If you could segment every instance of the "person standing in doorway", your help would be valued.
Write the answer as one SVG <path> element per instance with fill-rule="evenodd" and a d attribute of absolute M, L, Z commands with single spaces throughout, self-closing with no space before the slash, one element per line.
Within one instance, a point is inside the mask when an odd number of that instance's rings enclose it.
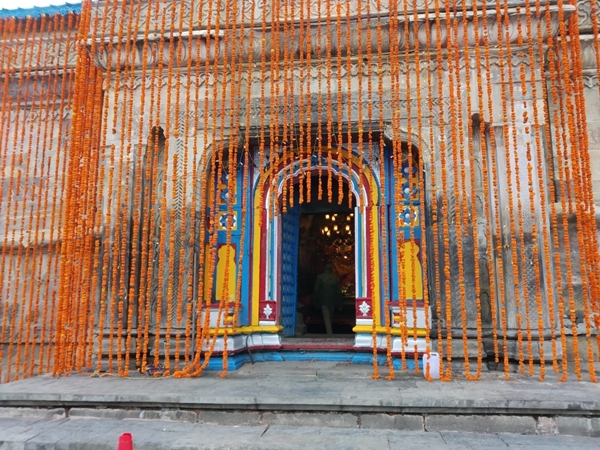
<path fill-rule="evenodd" d="M 333 272 L 331 264 L 326 264 L 323 271 L 316 279 L 313 295 L 316 305 L 320 307 L 322 312 L 327 335 L 333 335 L 331 316 L 336 306 L 341 302 L 342 294 L 338 277 Z"/>

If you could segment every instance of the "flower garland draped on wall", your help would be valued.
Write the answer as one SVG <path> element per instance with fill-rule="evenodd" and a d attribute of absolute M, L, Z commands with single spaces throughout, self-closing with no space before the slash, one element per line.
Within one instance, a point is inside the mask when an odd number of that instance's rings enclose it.
<path fill-rule="evenodd" d="M 212 358 L 222 358 L 223 376 L 227 375 L 229 336 L 241 333 L 243 255 L 248 251 L 248 218 L 258 214 L 260 227 L 266 207 L 275 217 L 312 200 L 352 206 L 352 194 L 344 197 L 343 176 L 356 166 L 359 196 L 367 166 L 377 174 L 380 204 L 359 207 L 370 219 L 391 226 L 369 227 L 370 239 L 380 241 L 381 277 L 368 278 L 381 287 L 381 317 L 372 317 L 374 377 L 394 377 L 393 358 L 399 357 L 401 370 L 424 352 L 408 345 L 425 335 L 427 353 L 440 352 L 442 379 L 452 379 L 455 354 L 476 354 L 464 360 L 464 377 L 475 380 L 481 377 L 485 354 L 499 364 L 508 379 L 513 362 L 522 374 L 546 376 L 547 367 L 566 378 L 571 371 L 580 379 L 584 370 L 594 382 L 600 344 L 600 266 L 578 22 L 574 2 L 494 2 L 422 0 L 306 0 L 84 1 L 80 14 L 0 19 L 1 126 L 0 131 L 0 379 L 5 382 L 45 373 L 58 375 L 87 370 L 127 375 L 134 369 L 157 376 L 198 377 Z M 423 235 L 417 239 L 414 225 L 394 243 L 388 233 L 399 227 L 414 172 Z M 417 296 L 403 286 L 416 286 L 416 267 L 423 268 L 425 331 L 417 329 Z M 294 162 L 306 158 L 305 172 L 318 174 L 318 178 L 294 174 Z M 592 13 L 595 53 L 600 63 L 597 16 Z M 406 242 L 419 246 L 420 254 L 396 251 Z M 398 304 L 400 330 L 395 330 L 389 311 Z M 392 353 L 392 336 L 401 336 L 400 353 Z M 385 368 L 376 356 L 386 354 Z M 390 282 L 398 271 L 397 287 Z"/>

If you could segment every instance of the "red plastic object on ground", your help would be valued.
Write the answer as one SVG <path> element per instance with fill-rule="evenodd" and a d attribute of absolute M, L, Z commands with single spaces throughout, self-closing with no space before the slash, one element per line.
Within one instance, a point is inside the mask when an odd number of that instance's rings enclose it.
<path fill-rule="evenodd" d="M 119 440 L 117 450 L 133 450 L 133 446 L 132 437 L 131 433 L 123 433 L 119 438 Z"/>

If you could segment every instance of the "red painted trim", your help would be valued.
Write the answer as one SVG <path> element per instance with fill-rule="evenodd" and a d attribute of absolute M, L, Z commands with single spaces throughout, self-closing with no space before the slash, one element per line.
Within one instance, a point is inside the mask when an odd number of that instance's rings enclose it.
<path fill-rule="evenodd" d="M 372 298 L 368 297 L 360 297 L 355 299 L 355 313 L 356 319 L 364 319 L 369 320 L 373 318 L 373 303 Z M 367 314 L 363 315 L 360 308 L 364 301 L 369 307 Z"/>
<path fill-rule="evenodd" d="M 373 279 L 372 275 L 373 271 L 373 266 L 371 257 L 370 257 L 372 249 L 371 236 L 372 223 L 371 219 L 373 206 L 365 208 L 366 216 L 366 242 L 365 255 L 368 255 L 366 263 L 367 277 L 366 281 L 367 285 L 367 297 L 372 299 L 374 290 Z"/>
<path fill-rule="evenodd" d="M 246 292 L 247 304 L 247 324 L 252 326 L 253 302 L 253 284 L 254 274 L 253 270 L 254 262 L 254 220 L 252 215 L 247 212 L 247 216 L 246 219 L 250 232 L 246 247 L 248 266 L 247 279 L 248 277 L 248 288 Z M 253 211 L 254 198 L 249 198 L 250 203 L 248 211 Z M 242 288 L 241 296 L 244 296 L 243 287 L 243 283 Z M 243 277 L 244 270 L 243 266 L 241 271 Z M 241 256 L 243 261 L 244 256 L 243 253 Z"/>
<path fill-rule="evenodd" d="M 274 300 L 267 299 L 259 301 L 259 321 L 277 321 L 277 306 Z M 272 310 L 268 318 L 263 310 L 268 306 L 266 305 L 270 306 L 271 310 Z"/>
<path fill-rule="evenodd" d="M 265 285 L 266 279 L 266 239 L 266 209 L 261 210 L 262 218 L 260 229 L 260 272 L 259 295 L 259 301 L 264 299 Z"/>

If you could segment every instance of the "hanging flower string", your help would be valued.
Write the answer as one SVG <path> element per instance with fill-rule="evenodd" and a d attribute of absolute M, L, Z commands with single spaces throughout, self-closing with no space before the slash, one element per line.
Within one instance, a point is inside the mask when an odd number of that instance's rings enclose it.
<path fill-rule="evenodd" d="M 523 374 L 544 380 L 549 366 L 566 381 L 570 373 L 596 381 L 595 353 L 600 347 L 600 264 L 586 100 L 597 91 L 584 84 L 583 52 L 589 44 L 599 65 L 598 15 L 592 14 L 587 38 L 580 34 L 579 18 L 569 3 L 486 3 L 370 1 L 277 1 L 270 5 L 232 0 L 189 2 L 147 0 L 146 4 L 83 0 L 79 14 L 0 19 L 0 117 L 7 126 L 0 129 L 0 217 L 0 287 L 0 381 L 7 382 L 46 373 L 58 375 L 89 371 L 129 376 L 132 366 L 147 376 L 193 377 L 220 363 L 225 378 L 242 334 L 279 332 L 284 300 L 275 281 L 281 260 L 277 226 L 299 207 L 303 212 L 315 202 L 356 209 L 356 245 L 360 244 L 360 294 L 371 300 L 371 323 L 353 329 L 369 339 L 375 378 L 414 366 L 420 372 L 420 356 L 438 350 L 443 381 L 455 377 L 456 355 L 463 357 L 464 376 L 471 381 L 483 377 L 484 337 L 489 335 L 488 357 L 500 364 L 508 380 L 513 362 Z M 276 320 L 266 327 L 258 307 L 268 300 Z M 432 380 L 431 365 L 424 365 L 424 376 Z"/>

